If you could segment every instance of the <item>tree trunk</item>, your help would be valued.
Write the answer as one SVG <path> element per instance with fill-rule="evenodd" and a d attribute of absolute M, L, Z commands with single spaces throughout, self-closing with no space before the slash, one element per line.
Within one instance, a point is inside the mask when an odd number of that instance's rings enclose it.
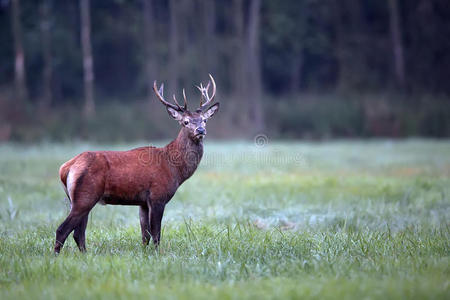
<path fill-rule="evenodd" d="M 155 49 L 153 45 L 156 41 L 155 33 L 154 18 L 154 5 L 153 0 L 142 0 L 144 9 L 143 11 L 144 27 L 145 58 L 146 60 L 146 71 L 147 93 L 147 97 L 150 103 L 154 103 L 153 88 L 153 82 L 157 76 L 156 63 L 154 58 L 155 56 Z"/>
<path fill-rule="evenodd" d="M 247 108 L 245 96 L 246 77 L 245 72 L 246 68 L 245 45 L 246 38 L 244 32 L 244 13 L 243 0 L 233 0 L 232 2 L 230 18 L 231 18 L 233 38 L 227 54 L 231 63 L 231 72 L 230 77 L 231 89 L 230 93 L 232 96 L 233 104 L 228 106 L 229 117 L 236 128 L 231 128 L 232 131 L 236 131 L 240 128 L 249 128 L 250 125 L 247 113 Z"/>
<path fill-rule="evenodd" d="M 290 92 L 293 94 L 298 93 L 301 87 L 302 83 L 302 77 L 303 59 L 303 55 L 300 50 L 299 54 L 298 52 L 293 58 L 291 64 L 291 75 L 290 88 Z"/>
<path fill-rule="evenodd" d="M 249 67 L 247 69 L 248 84 L 247 88 L 250 93 L 248 98 L 250 106 L 249 109 L 249 116 L 252 121 L 254 129 L 258 132 L 264 131 L 263 109 L 261 100 L 262 94 L 261 72 L 260 63 L 260 42 L 259 44 L 260 14 L 261 0 L 251 0 L 250 4 L 248 22 L 248 34 L 247 55 L 247 59 Z"/>
<path fill-rule="evenodd" d="M 174 93 L 178 90 L 179 72 L 179 46 L 178 9 L 179 1 L 175 0 L 170 0 L 169 3 L 170 24 L 169 43 L 169 89 Z"/>
<path fill-rule="evenodd" d="M 91 27 L 90 20 L 90 0 L 80 0 L 81 31 L 81 40 L 83 56 L 84 85 L 85 104 L 83 112 L 85 117 L 92 117 L 95 113 L 94 90 L 94 83 L 93 60 L 91 45 L 90 28 Z"/>
<path fill-rule="evenodd" d="M 336 3 L 334 0 L 332 7 L 334 12 L 333 14 L 335 25 L 334 27 L 336 32 L 336 47 L 334 47 L 338 68 L 337 74 L 336 85 L 337 90 L 342 91 L 347 89 L 349 85 L 348 83 L 350 75 L 349 60 L 350 52 L 347 45 L 348 44 L 347 40 L 346 29 L 343 22 L 344 17 L 344 9 L 341 7 L 342 3 Z"/>
<path fill-rule="evenodd" d="M 397 86 L 402 89 L 405 87 L 405 73 L 403 48 L 402 35 L 402 31 L 399 12 L 398 4 L 398 0 L 388 0 L 390 21 L 390 31 L 392 43 L 392 50 L 394 66 L 394 69 Z"/>
<path fill-rule="evenodd" d="M 43 0 L 41 4 L 40 10 L 41 18 L 41 26 L 42 48 L 44 64 L 43 75 L 43 94 L 42 99 L 40 105 L 41 109 L 45 111 L 49 108 L 52 102 L 52 66 L 51 33 L 50 26 L 51 28 L 50 13 L 50 5 L 49 0 Z"/>
<path fill-rule="evenodd" d="M 362 1 L 356 0 L 332 1 L 332 8 L 334 16 L 336 35 L 336 55 L 338 63 L 337 89 L 341 91 L 349 91 L 360 88 L 365 85 L 364 78 L 366 77 L 360 75 L 369 71 L 365 59 L 365 51 L 364 46 L 367 42 L 367 38 L 366 21 L 364 17 Z"/>
<path fill-rule="evenodd" d="M 26 81 L 25 61 L 24 52 L 22 41 L 22 30 L 20 18 L 20 0 L 12 0 L 11 13 L 12 31 L 14 43 L 15 53 L 15 94 L 17 102 L 23 103 L 27 100 L 28 96 Z"/>
<path fill-rule="evenodd" d="M 245 40 L 244 35 L 244 27 L 243 0 L 233 0 L 233 7 L 232 12 L 234 40 L 232 50 L 230 54 L 231 60 L 233 63 L 233 68 L 234 74 L 231 74 L 232 78 L 232 93 L 234 96 L 239 98 L 244 96 L 245 76 L 245 66 L 246 60 L 244 56 L 244 44 Z"/>
<path fill-rule="evenodd" d="M 216 60 L 215 54 L 217 50 L 215 46 L 215 30 L 216 20 L 215 1 L 205 1 L 203 4 L 203 19 L 204 33 L 203 42 L 204 60 L 201 67 L 206 70 L 206 72 L 202 72 L 202 76 L 204 76 L 208 73 L 215 75 L 216 71 L 214 64 Z"/>

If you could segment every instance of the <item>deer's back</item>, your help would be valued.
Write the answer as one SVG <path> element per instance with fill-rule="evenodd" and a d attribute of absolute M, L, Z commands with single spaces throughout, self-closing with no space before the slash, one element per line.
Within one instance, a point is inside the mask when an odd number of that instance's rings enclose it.
<path fill-rule="evenodd" d="M 173 194 L 178 185 L 173 175 L 173 171 L 168 164 L 161 149 L 152 147 L 144 147 L 126 151 L 106 151 L 84 152 L 70 160 L 61 166 L 60 171 L 60 178 L 70 199 L 74 199 L 76 191 L 85 189 L 89 192 L 92 191 L 97 193 L 94 197 L 99 197 L 101 201 L 107 204 L 111 204 L 138 205 L 147 200 L 151 194 L 156 197 L 164 197 L 164 194 Z"/>

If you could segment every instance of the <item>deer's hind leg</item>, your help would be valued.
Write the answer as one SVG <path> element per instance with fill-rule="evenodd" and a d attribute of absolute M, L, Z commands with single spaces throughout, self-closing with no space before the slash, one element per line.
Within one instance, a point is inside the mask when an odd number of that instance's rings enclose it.
<path fill-rule="evenodd" d="M 70 233 L 75 229 L 74 238 L 80 250 L 81 251 L 85 251 L 85 231 L 88 219 L 88 215 L 90 211 L 94 206 L 98 200 L 98 196 L 94 198 L 84 198 L 82 202 L 80 198 L 79 201 L 73 201 L 72 208 L 68 216 L 62 224 L 58 228 L 56 232 L 56 238 L 54 250 L 57 255 L 63 246 L 65 241 Z"/>
<path fill-rule="evenodd" d="M 86 228 L 88 221 L 88 214 L 82 218 L 79 224 L 75 227 L 73 237 L 78 247 L 81 252 L 85 252 L 86 251 L 85 240 L 85 234 Z"/>
<path fill-rule="evenodd" d="M 70 233 L 75 229 L 74 238 L 80 250 L 85 252 L 85 231 L 88 219 L 88 215 L 90 211 L 95 205 L 101 197 L 104 183 L 101 179 L 90 174 L 86 169 L 78 174 L 69 174 L 69 178 L 73 175 L 75 180 L 70 180 L 71 184 L 68 184 L 68 192 L 70 196 L 72 204 L 71 210 L 68 216 L 62 224 L 58 228 L 56 232 L 56 238 L 54 250 L 55 253 L 59 253 L 64 244 L 65 241 Z"/>
<path fill-rule="evenodd" d="M 68 236 L 83 220 L 88 214 L 90 210 L 79 211 L 73 207 L 67 218 L 65 220 L 58 228 L 56 231 L 56 239 L 55 244 L 54 251 L 57 255 L 59 253 L 66 240 Z"/>
<path fill-rule="evenodd" d="M 56 231 L 55 253 L 59 253 L 67 238 L 71 232 L 75 229 L 74 239 L 81 251 L 85 251 L 85 232 L 89 213 L 94 206 L 103 194 L 105 183 L 103 172 L 108 165 L 103 155 L 90 152 L 85 152 L 77 156 L 76 160 L 71 166 L 67 175 L 65 185 L 68 195 L 72 203 L 72 207 L 69 214 L 64 222 L 60 225 Z"/>

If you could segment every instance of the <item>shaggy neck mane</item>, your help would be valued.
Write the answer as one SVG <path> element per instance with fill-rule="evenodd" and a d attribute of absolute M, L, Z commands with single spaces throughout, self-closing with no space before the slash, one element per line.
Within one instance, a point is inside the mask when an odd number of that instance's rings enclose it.
<path fill-rule="evenodd" d="M 182 127 L 178 134 L 177 138 L 164 147 L 165 153 L 170 165 L 178 172 L 180 184 L 190 177 L 195 171 L 202 157 L 203 153 L 203 140 L 194 140 L 189 137 L 188 129 Z"/>

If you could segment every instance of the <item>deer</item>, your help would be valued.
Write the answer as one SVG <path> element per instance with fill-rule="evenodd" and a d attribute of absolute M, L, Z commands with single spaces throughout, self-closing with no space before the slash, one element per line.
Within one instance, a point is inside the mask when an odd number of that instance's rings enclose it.
<path fill-rule="evenodd" d="M 216 93 L 216 84 L 213 77 L 209 73 L 209 80 L 206 86 L 201 83 L 197 86 L 201 94 L 200 105 L 195 111 L 189 111 L 185 92 L 183 88 L 184 105 L 181 106 L 173 94 L 174 104 L 166 101 L 163 95 L 163 82 L 158 90 L 156 80 L 152 85 L 157 98 L 165 107 L 170 116 L 180 123 L 181 128 L 176 138 L 164 147 L 159 148 L 151 146 L 141 147 L 126 151 L 89 151 L 81 153 L 65 163 L 60 167 L 59 176 L 71 206 L 69 214 L 56 231 L 56 239 L 54 249 L 55 254 L 59 254 L 68 236 L 73 231 L 73 237 L 80 251 L 86 252 L 85 235 L 89 213 L 94 206 L 98 203 L 106 205 L 128 205 L 139 206 L 139 215 L 142 239 L 143 245 L 148 245 L 151 238 L 156 249 L 160 243 L 162 218 L 166 204 L 172 199 L 180 185 L 193 175 L 197 168 L 203 155 L 203 141 L 206 136 L 206 122 L 219 110 L 220 102 L 212 104 Z M 212 94 L 208 92 L 212 84 Z"/>

